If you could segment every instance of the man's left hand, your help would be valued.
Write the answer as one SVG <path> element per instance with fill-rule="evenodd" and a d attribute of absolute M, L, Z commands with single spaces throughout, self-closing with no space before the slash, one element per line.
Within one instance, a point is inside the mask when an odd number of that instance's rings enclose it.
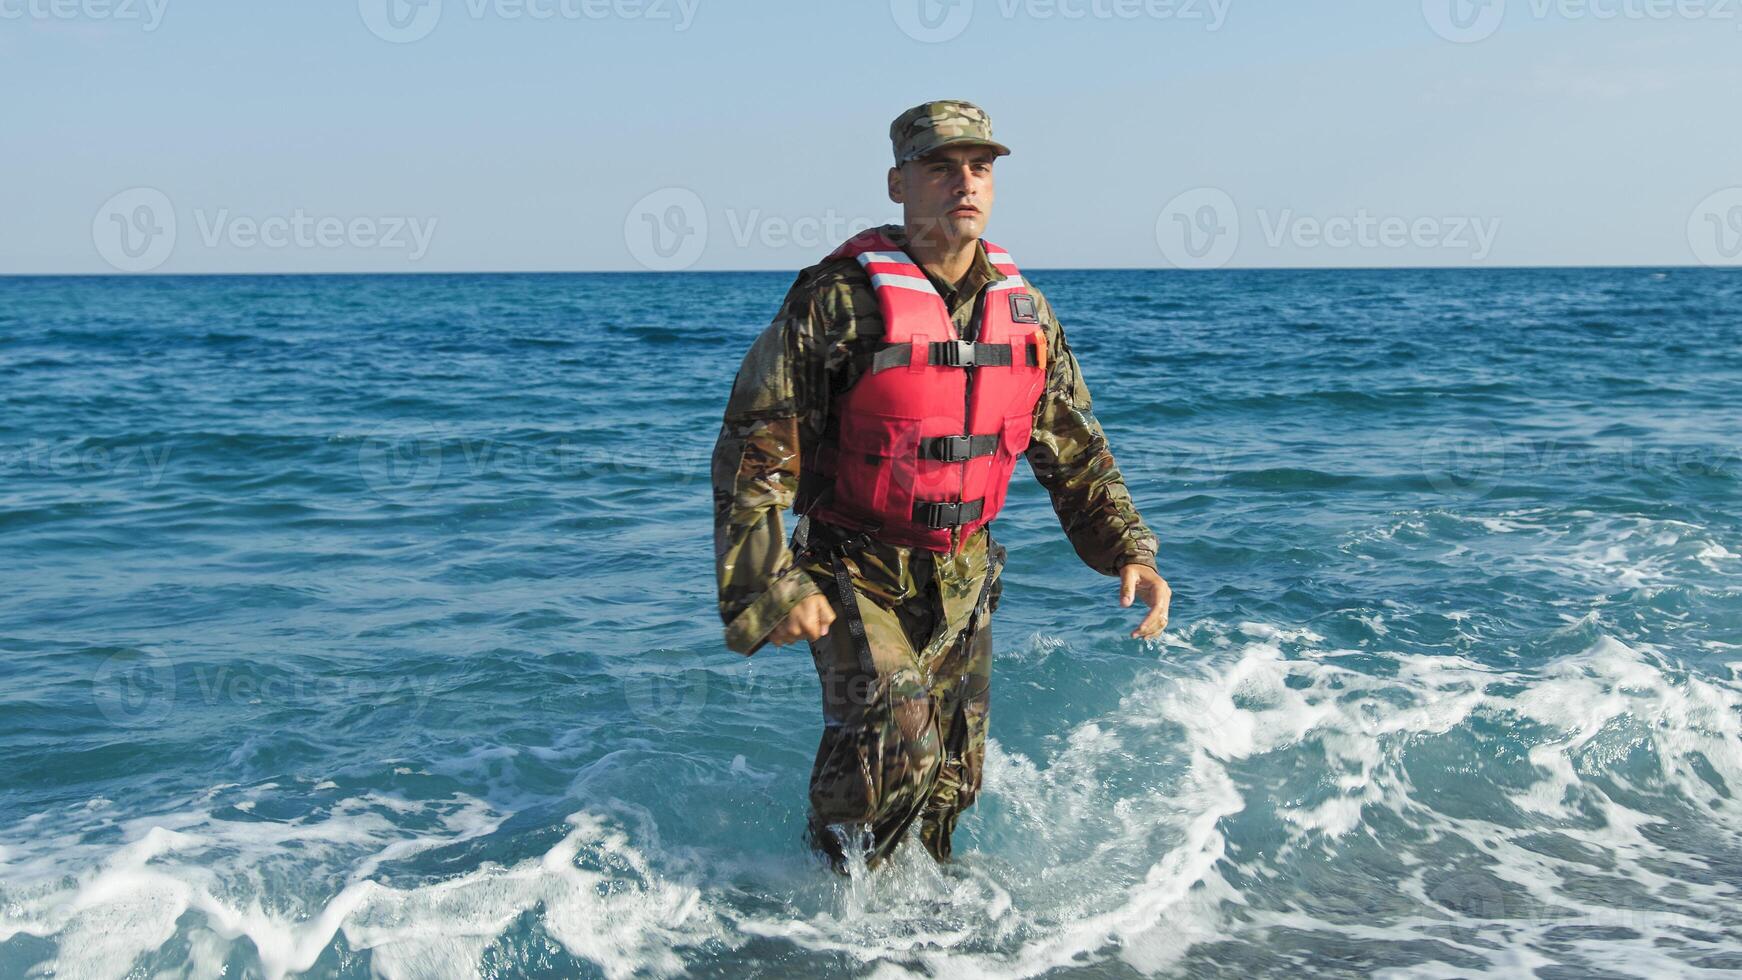
<path fill-rule="evenodd" d="M 1127 564 L 1120 568 L 1121 592 L 1120 605 L 1129 607 L 1136 597 L 1141 597 L 1149 608 L 1148 614 L 1130 636 L 1137 639 L 1152 639 L 1158 637 L 1166 628 L 1171 597 L 1171 588 L 1155 569 L 1143 564 Z"/>

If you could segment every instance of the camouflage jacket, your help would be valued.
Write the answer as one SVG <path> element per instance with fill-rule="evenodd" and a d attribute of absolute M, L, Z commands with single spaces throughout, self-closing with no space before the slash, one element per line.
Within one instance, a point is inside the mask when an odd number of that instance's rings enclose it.
<path fill-rule="evenodd" d="M 868 276 L 853 259 L 837 259 L 806 268 L 791 287 L 777 316 L 752 345 L 736 376 L 711 462 L 718 599 L 728 649 L 753 654 L 796 604 L 830 583 L 827 559 L 794 554 L 784 531 L 782 514 L 813 487 L 800 485 L 818 447 L 839 431 L 833 402 L 859 378 L 883 340 L 882 316 Z M 1032 442 L 1025 455 L 1079 557 L 1093 570 L 1112 577 L 1125 564 L 1155 565 L 1156 539 L 1139 515 L 1091 408 L 1090 394 L 1061 327 L 1045 297 L 1030 283 L 1049 346 L 1046 388 L 1035 410 Z M 940 644 L 966 624 L 986 574 L 988 534 L 982 529 L 961 542 L 956 552 L 916 562 L 913 549 L 877 541 L 848 565 L 856 586 L 887 606 L 918 595 L 926 583 L 915 581 L 914 567 L 931 567 L 943 601 L 944 619 L 935 635 Z M 989 263 L 982 245 L 964 279 L 955 288 L 928 273 L 943 299 L 960 336 L 971 337 L 980 292 L 990 283 L 1006 278 Z M 881 228 L 898 244 L 906 245 L 901 225 Z"/>

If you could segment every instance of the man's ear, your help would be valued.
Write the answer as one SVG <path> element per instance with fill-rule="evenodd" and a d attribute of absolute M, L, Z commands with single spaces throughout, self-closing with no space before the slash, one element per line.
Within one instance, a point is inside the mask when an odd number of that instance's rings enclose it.
<path fill-rule="evenodd" d="M 887 183 L 887 189 L 890 200 L 895 203 L 903 203 L 902 175 L 899 167 L 891 167 L 888 172 Z"/>

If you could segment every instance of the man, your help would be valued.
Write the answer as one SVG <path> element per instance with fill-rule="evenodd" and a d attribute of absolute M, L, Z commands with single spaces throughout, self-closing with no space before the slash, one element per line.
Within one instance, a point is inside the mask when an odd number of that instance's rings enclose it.
<path fill-rule="evenodd" d="M 736 377 L 712 463 L 719 602 L 729 648 L 743 654 L 806 639 L 822 687 L 825 727 L 811 776 L 808 838 L 839 872 L 858 858 L 874 869 L 917 820 L 922 844 L 939 862 L 949 861 L 955 822 L 978 793 L 986 732 L 991 649 L 990 617 L 999 602 L 1004 548 L 993 542 L 987 526 L 1000 507 L 1018 454 L 1027 458 L 1081 560 L 1098 572 L 1119 578 L 1122 606 L 1141 598 L 1149 611 L 1130 636 L 1152 639 L 1165 629 L 1171 590 L 1155 568 L 1156 538 L 1141 521 L 1095 417 L 1080 369 L 1044 296 L 1021 277 L 1008 254 L 980 240 L 994 202 L 993 164 L 1010 150 L 993 140 L 989 116 L 971 103 L 946 99 L 910 108 L 890 126 L 896 164 L 888 173 L 888 196 L 903 207 L 903 223 L 865 231 L 798 276 L 775 319 L 753 344 Z M 788 544 L 781 514 L 791 504 L 802 516 Z"/>

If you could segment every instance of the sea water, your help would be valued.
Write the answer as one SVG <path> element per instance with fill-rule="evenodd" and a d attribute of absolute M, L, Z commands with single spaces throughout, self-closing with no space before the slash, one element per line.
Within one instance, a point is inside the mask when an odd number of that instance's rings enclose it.
<path fill-rule="evenodd" d="M 1077 559 L 1025 464 L 994 530 L 1011 555 L 998 617 L 985 793 L 957 829 L 955 865 L 938 868 L 913 841 L 879 874 L 841 881 L 803 851 L 806 782 L 821 724 L 817 682 L 801 645 L 744 658 L 723 649 L 713 581 L 709 457 L 738 360 L 778 307 L 791 274 L 209 278 L 0 279 L 0 976 L 937 976 L 1716 976 L 1742 965 L 1742 277 L 1712 269 L 1316 272 L 1034 271 L 1061 316 L 1130 489 L 1162 543 L 1160 568 L 1175 589 L 1171 628 L 1159 644 L 1128 639 L 1141 614 Z"/>

